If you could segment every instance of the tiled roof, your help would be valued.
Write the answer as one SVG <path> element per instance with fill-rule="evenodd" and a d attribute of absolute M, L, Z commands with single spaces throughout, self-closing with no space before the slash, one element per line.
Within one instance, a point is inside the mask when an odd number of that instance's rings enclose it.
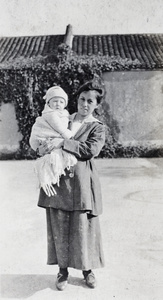
<path fill-rule="evenodd" d="M 0 63 L 4 64 L 12 60 L 18 59 L 24 57 L 22 58 L 27 58 L 36 57 L 39 55 L 44 57 L 48 55 L 49 54 L 55 53 L 59 44 L 63 43 L 64 37 L 64 35 L 51 35 L 47 36 L 40 36 L 12 37 L 4 37 L 0 38 Z"/>
<path fill-rule="evenodd" d="M 142 67 L 147 68 L 163 68 L 163 34 L 136 34 L 120 35 L 91 35 L 87 36 L 83 35 L 75 35 L 73 39 L 73 43 L 72 48 L 74 52 L 78 55 L 96 55 L 99 53 L 102 55 L 115 56 L 119 56 L 124 59 L 127 58 L 133 60 L 138 59 Z"/>
<path fill-rule="evenodd" d="M 69 40 L 72 40 L 72 49 L 75 55 L 81 56 L 86 55 L 95 55 L 99 54 L 113 57 L 117 56 L 125 59 L 138 60 L 140 68 L 151 69 L 163 68 L 163 34 L 145 34 L 99 35 L 72 35 L 69 25 L 68 24 L 68 29 L 65 35 L 60 35 L 16 37 L 4 37 L 0 38 L 0 67 L 11 64 L 16 60 L 41 57 L 46 57 L 49 55 L 58 53 L 57 52 L 58 45 L 67 41 L 66 37 L 69 37 Z"/>

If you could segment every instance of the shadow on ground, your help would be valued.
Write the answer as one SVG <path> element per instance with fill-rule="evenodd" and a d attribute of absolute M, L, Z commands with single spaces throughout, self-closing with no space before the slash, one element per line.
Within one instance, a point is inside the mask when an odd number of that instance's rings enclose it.
<path fill-rule="evenodd" d="M 56 276 L 50 275 L 18 275 L 14 274 L 10 275 L 8 274 L 4 274 L 6 275 L 1 275 L 1 296 L 4 298 L 27 298 L 39 291 L 49 288 L 54 291 L 58 292 L 58 291 L 55 285 L 56 280 Z M 69 276 L 69 284 L 72 285 L 83 287 L 83 288 L 87 288 L 82 278 L 73 277 Z"/>

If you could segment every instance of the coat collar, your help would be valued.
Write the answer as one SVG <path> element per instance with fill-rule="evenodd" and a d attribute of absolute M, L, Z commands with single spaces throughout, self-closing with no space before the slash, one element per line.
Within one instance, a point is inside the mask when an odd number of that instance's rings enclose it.
<path fill-rule="evenodd" d="M 93 122 L 97 122 L 103 124 L 100 121 L 91 115 L 91 117 L 90 115 L 87 119 L 86 118 L 83 122 L 81 126 L 74 136 L 75 140 L 76 139 L 82 134 L 85 132 L 85 125 L 86 127 L 89 123 L 91 124 Z M 69 128 L 71 131 L 72 124 L 74 120 L 77 113 L 75 113 L 69 116 L 70 123 L 69 121 Z"/>
<path fill-rule="evenodd" d="M 100 121 L 91 115 L 92 116 L 90 116 L 83 121 L 83 123 L 97 122 L 102 123 Z M 78 113 L 73 113 L 73 114 L 69 116 L 70 122 L 73 122 L 77 114 Z"/>

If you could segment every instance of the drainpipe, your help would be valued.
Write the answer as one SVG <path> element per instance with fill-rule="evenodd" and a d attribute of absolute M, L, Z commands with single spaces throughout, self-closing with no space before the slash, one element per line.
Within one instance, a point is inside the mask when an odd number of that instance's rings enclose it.
<path fill-rule="evenodd" d="M 72 25 L 69 24 L 68 26 L 67 24 L 66 31 L 64 38 L 64 43 L 70 47 L 71 50 L 72 48 L 73 36 L 72 29 Z"/>

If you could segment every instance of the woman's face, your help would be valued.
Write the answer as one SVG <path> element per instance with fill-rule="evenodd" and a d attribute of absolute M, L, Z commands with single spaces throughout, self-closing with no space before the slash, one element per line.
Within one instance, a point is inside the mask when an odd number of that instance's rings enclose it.
<path fill-rule="evenodd" d="M 93 90 L 89 90 L 91 91 L 84 91 L 79 95 L 78 102 L 78 115 L 79 113 L 81 117 L 86 117 L 90 116 L 93 112 L 96 107 L 97 109 L 98 103 L 97 105 L 97 100 L 96 98 L 97 92 Z"/>

